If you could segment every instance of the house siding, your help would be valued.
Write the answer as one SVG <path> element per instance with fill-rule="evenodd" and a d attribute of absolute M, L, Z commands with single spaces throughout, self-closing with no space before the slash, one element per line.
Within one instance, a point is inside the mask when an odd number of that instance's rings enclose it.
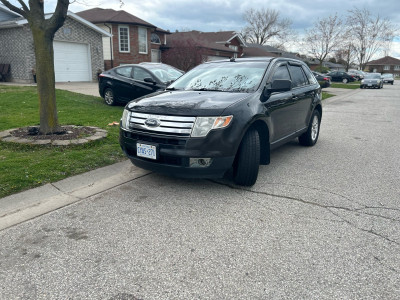
<path fill-rule="evenodd" d="M 33 82 L 32 70 L 35 65 L 34 49 L 32 36 L 28 26 L 22 26 L 24 27 L 0 29 L 0 63 L 10 64 L 10 75 L 8 79 L 9 81 L 20 82 Z"/>
<path fill-rule="evenodd" d="M 35 61 L 33 38 L 28 24 L 20 27 L 0 29 L 0 63 L 7 63 L 11 65 L 10 70 L 11 74 L 9 80 L 15 82 L 28 83 L 33 81 L 32 69 L 34 69 L 36 64 Z M 102 35 L 99 33 L 68 17 L 63 26 L 56 32 L 54 40 L 57 41 L 84 43 L 89 45 L 91 60 L 92 80 L 97 80 L 97 75 L 98 71 L 103 69 L 103 60 Z"/>
<path fill-rule="evenodd" d="M 400 75 L 400 62 L 398 66 L 396 70 L 396 65 L 392 65 L 388 64 L 387 66 L 390 66 L 389 70 L 386 70 L 384 69 L 385 65 L 372 65 L 374 64 L 368 65 L 368 68 L 369 72 L 387 73 L 395 74 L 393 75 L 397 77 L 399 77 Z"/>

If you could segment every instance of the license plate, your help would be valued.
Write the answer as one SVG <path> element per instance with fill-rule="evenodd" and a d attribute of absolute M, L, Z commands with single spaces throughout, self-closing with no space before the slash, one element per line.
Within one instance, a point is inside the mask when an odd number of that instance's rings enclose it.
<path fill-rule="evenodd" d="M 368 84 L 368 86 L 372 86 L 372 84 Z"/>
<path fill-rule="evenodd" d="M 156 146 L 147 144 L 137 143 L 137 156 L 140 157 L 152 159 L 156 160 L 157 158 L 157 151 Z"/>

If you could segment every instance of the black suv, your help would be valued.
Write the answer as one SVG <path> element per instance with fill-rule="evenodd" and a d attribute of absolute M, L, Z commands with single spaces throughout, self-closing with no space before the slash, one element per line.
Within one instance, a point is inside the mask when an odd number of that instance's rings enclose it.
<path fill-rule="evenodd" d="M 256 182 L 260 164 L 269 164 L 271 150 L 297 137 L 301 145 L 312 146 L 317 142 L 322 114 L 321 95 L 320 86 L 307 66 L 301 61 L 284 58 L 248 58 L 208 62 L 198 66 L 178 79 L 165 90 L 130 102 L 126 105 L 120 124 L 120 145 L 133 164 L 145 169 L 183 177 L 223 177 L 228 170 L 232 170 L 234 182 L 239 185 L 251 186 Z"/>

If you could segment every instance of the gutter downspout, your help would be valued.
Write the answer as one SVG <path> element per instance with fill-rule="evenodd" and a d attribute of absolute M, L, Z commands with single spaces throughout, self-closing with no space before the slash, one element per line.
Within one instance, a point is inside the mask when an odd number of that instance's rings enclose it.
<path fill-rule="evenodd" d="M 111 68 L 113 68 L 113 55 L 112 40 L 113 37 L 110 37 L 110 48 Z M 103 23 L 105 27 L 106 26 L 108 29 L 109 27 L 109 31 L 111 35 L 112 33 L 112 28 L 110 27 L 105 23 Z"/>

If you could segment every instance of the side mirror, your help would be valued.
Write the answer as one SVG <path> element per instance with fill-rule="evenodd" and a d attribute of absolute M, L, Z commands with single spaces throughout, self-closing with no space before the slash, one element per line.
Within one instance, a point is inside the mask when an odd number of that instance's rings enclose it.
<path fill-rule="evenodd" d="M 146 77 L 145 79 L 144 77 L 144 82 L 153 83 L 155 86 L 156 82 L 150 77 Z"/>
<path fill-rule="evenodd" d="M 286 92 L 291 90 L 292 82 L 291 80 L 277 79 L 276 79 L 269 85 L 264 88 L 263 95 L 263 99 L 264 101 L 268 100 L 271 94 L 277 92 Z"/>

